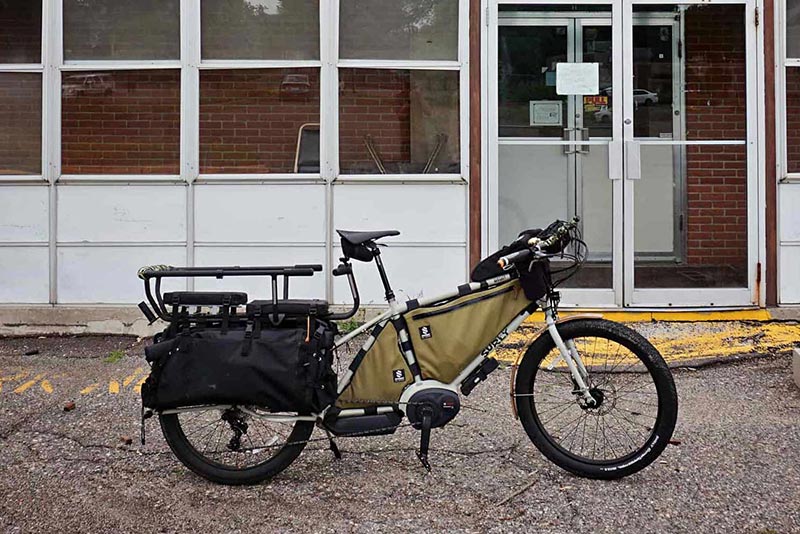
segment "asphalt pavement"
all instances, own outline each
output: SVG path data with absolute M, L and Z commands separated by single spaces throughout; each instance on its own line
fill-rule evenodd
M 0 338 L 0 532 L 537 532 L 721 532 L 766 533 L 800 532 L 800 391 L 791 380 L 789 355 L 783 353 L 698 368 L 674 369 L 681 409 L 673 443 L 649 469 L 617 482 L 582 480 L 549 463 L 533 446 L 511 413 L 508 395 L 509 369 L 500 369 L 466 398 L 460 415 L 444 429 L 433 431 L 430 475 L 414 457 L 419 434 L 407 427 L 390 437 L 340 439 L 343 458 L 335 461 L 325 442 L 312 442 L 290 468 L 270 482 L 252 487 L 217 486 L 192 474 L 171 455 L 155 422 L 147 424 L 147 445 L 140 446 L 137 385 L 147 373 L 141 354 L 143 341 L 124 337 Z

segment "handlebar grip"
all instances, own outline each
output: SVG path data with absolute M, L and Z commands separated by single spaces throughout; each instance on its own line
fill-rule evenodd
M 497 262 L 498 266 L 504 269 L 511 264 L 526 258 L 532 254 L 532 253 L 529 249 L 525 249 L 520 251 L 509 254 L 505 256 L 500 257 Z
M 160 264 L 162 265 L 152 265 L 143 267 L 138 270 L 137 275 L 140 279 L 144 280 L 149 277 L 155 273 L 159 272 L 172 270 L 174 267 L 167 265 Z
M 531 246 L 535 246 L 542 250 L 552 246 L 568 234 L 569 231 L 576 227 L 580 220 L 579 217 L 575 216 L 569 222 L 565 222 L 558 227 L 550 236 L 545 239 L 542 239 L 537 236 L 532 238 L 527 242 Z

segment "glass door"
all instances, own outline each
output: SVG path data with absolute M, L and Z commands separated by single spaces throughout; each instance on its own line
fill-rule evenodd
M 650 307 L 677 306 L 739 306 L 755 303 L 756 224 L 755 209 L 756 124 L 754 98 L 754 32 L 752 6 L 744 3 L 720 3 L 652 4 L 625 4 L 622 15 L 630 24 L 624 24 L 624 120 L 625 158 L 624 203 L 625 305 Z
M 564 304 L 578 306 L 613 306 L 621 303 L 619 288 L 621 255 L 614 239 L 621 240 L 621 202 L 621 143 L 613 143 L 615 122 L 612 102 L 614 69 L 611 5 L 581 4 L 526 5 L 499 5 L 496 34 L 490 38 L 496 43 L 494 70 L 490 70 L 490 101 L 496 104 L 490 115 L 490 159 L 496 179 L 490 188 L 490 249 L 511 241 L 524 229 L 542 227 L 557 219 L 567 219 L 575 215 L 581 217 L 582 231 L 590 251 L 587 263 L 578 275 L 564 284 Z M 492 217 L 491 207 L 497 207 Z

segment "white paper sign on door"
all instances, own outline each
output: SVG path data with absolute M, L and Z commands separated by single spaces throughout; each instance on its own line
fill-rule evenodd
M 559 95 L 595 95 L 599 94 L 599 63 L 557 63 L 556 68 L 556 93 Z

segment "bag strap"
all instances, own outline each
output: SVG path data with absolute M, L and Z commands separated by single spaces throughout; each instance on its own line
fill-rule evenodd
M 228 333 L 229 325 L 229 319 L 231 303 L 231 295 L 226 293 L 223 297 L 223 302 L 221 308 L 222 315 L 221 332 L 222 335 L 226 335 Z
M 258 339 L 261 337 L 261 327 L 262 329 L 261 312 L 259 308 L 253 315 L 254 330 L 253 331 L 253 338 Z
M 244 334 L 244 339 L 242 347 L 241 354 L 244 357 L 248 357 L 251 349 L 254 327 L 254 322 L 249 320 L 247 323 L 246 328 Z

